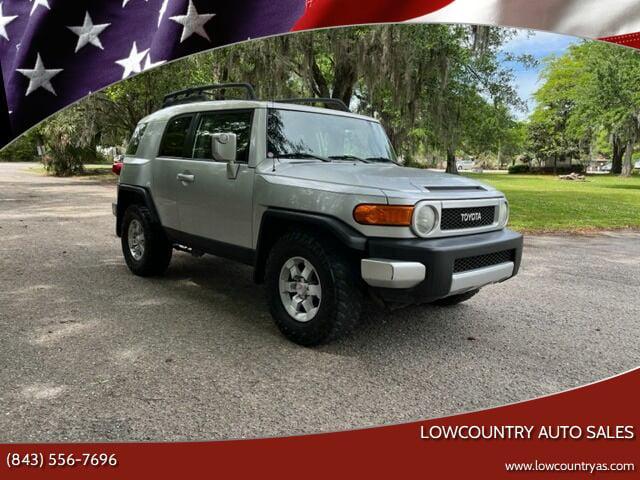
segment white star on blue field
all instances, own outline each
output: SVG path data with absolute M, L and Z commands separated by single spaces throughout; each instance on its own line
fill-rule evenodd
M 517 62 L 503 61 L 503 65 L 513 71 L 514 77 L 514 84 L 519 95 L 528 104 L 529 112 L 513 112 L 520 121 L 527 118 L 536 105 L 532 94 L 541 86 L 540 75 L 545 66 L 544 60 L 551 56 L 560 56 L 566 52 L 570 45 L 582 42 L 580 38 L 544 32 L 525 30 L 520 30 L 515 37 L 503 46 L 501 50 L 514 56 L 526 54 L 530 55 L 538 61 L 538 66 L 528 68 Z

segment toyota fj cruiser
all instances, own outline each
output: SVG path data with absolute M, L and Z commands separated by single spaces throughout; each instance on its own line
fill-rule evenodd
M 386 305 L 429 303 L 452 305 L 468 300 L 484 286 L 505 280 L 517 274 L 522 254 L 522 236 L 505 228 L 510 214 L 505 196 L 491 187 L 464 177 L 399 166 L 394 150 L 379 120 L 351 113 L 342 102 L 331 99 L 295 99 L 259 102 L 249 84 L 222 84 L 186 90 L 166 96 L 163 108 L 140 121 L 132 136 L 120 174 L 114 213 L 125 260 L 132 273 L 142 276 L 160 275 L 167 269 L 174 249 L 229 258 L 254 266 L 254 281 L 265 284 L 269 308 L 278 327 L 291 341 L 308 346 L 330 341 L 350 331 L 358 321 L 365 293 Z M 247 99 L 225 100 L 229 91 L 240 88 L 245 90 Z

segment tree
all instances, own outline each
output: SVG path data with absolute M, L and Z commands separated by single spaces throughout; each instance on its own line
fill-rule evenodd
M 556 156 L 577 155 L 586 149 L 593 154 L 593 147 L 605 136 L 610 144 L 609 152 L 612 158 L 612 173 L 630 175 L 634 148 L 640 136 L 640 85 L 637 80 L 640 75 L 640 58 L 636 52 L 599 42 L 584 42 L 570 48 L 564 56 L 550 59 L 542 77 L 544 84 L 535 94 L 538 105 L 532 117 L 530 134 L 538 154 L 543 155 L 551 153 Z M 549 136 L 548 146 L 542 141 L 536 144 L 535 140 L 541 131 Z
M 162 99 L 168 92 L 210 83 L 249 81 L 254 84 L 260 98 L 269 99 L 295 97 L 330 97 L 342 100 L 354 110 L 380 119 L 401 157 L 408 161 L 417 154 L 446 155 L 448 171 L 456 173 L 455 157 L 458 150 L 473 152 L 500 152 L 508 131 L 514 126 L 509 109 L 521 103 L 511 85 L 512 75 L 499 64 L 499 48 L 512 34 L 510 30 L 482 27 L 431 25 L 396 25 L 323 30 L 254 41 L 193 56 L 139 75 L 110 87 L 61 114 L 62 122 L 51 120 L 43 131 L 51 152 L 63 158 L 61 163 L 74 170 L 67 160 L 67 153 L 75 148 L 89 149 L 99 143 L 124 144 L 139 120 L 161 106 Z M 87 119 L 80 119 L 72 134 L 64 124 L 76 118 L 81 109 Z

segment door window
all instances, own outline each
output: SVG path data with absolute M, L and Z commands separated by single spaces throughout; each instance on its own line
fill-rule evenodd
M 159 156 L 174 157 L 185 157 L 185 146 L 191 123 L 193 116 L 189 115 L 175 118 L 169 121 L 166 128 L 160 149 Z
M 211 135 L 218 133 L 235 133 L 237 137 L 237 162 L 248 162 L 250 141 L 251 137 L 252 111 L 227 111 L 223 112 L 206 113 L 202 115 L 196 132 L 193 150 L 193 158 L 211 160 L 213 157 L 211 149 Z

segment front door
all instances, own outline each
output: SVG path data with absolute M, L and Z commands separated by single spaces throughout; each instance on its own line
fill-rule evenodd
M 180 221 L 180 231 L 207 240 L 232 245 L 236 247 L 252 248 L 252 208 L 254 177 L 254 169 L 249 167 L 248 162 L 250 151 L 253 111 L 249 110 L 225 111 L 200 113 L 195 120 L 195 131 L 191 144 L 191 159 L 180 160 L 180 170 L 176 176 L 180 189 L 178 204 L 178 214 Z M 238 150 L 237 161 L 240 166 L 237 178 L 227 178 L 227 163 L 214 161 L 211 150 L 211 135 L 224 132 L 236 134 Z

